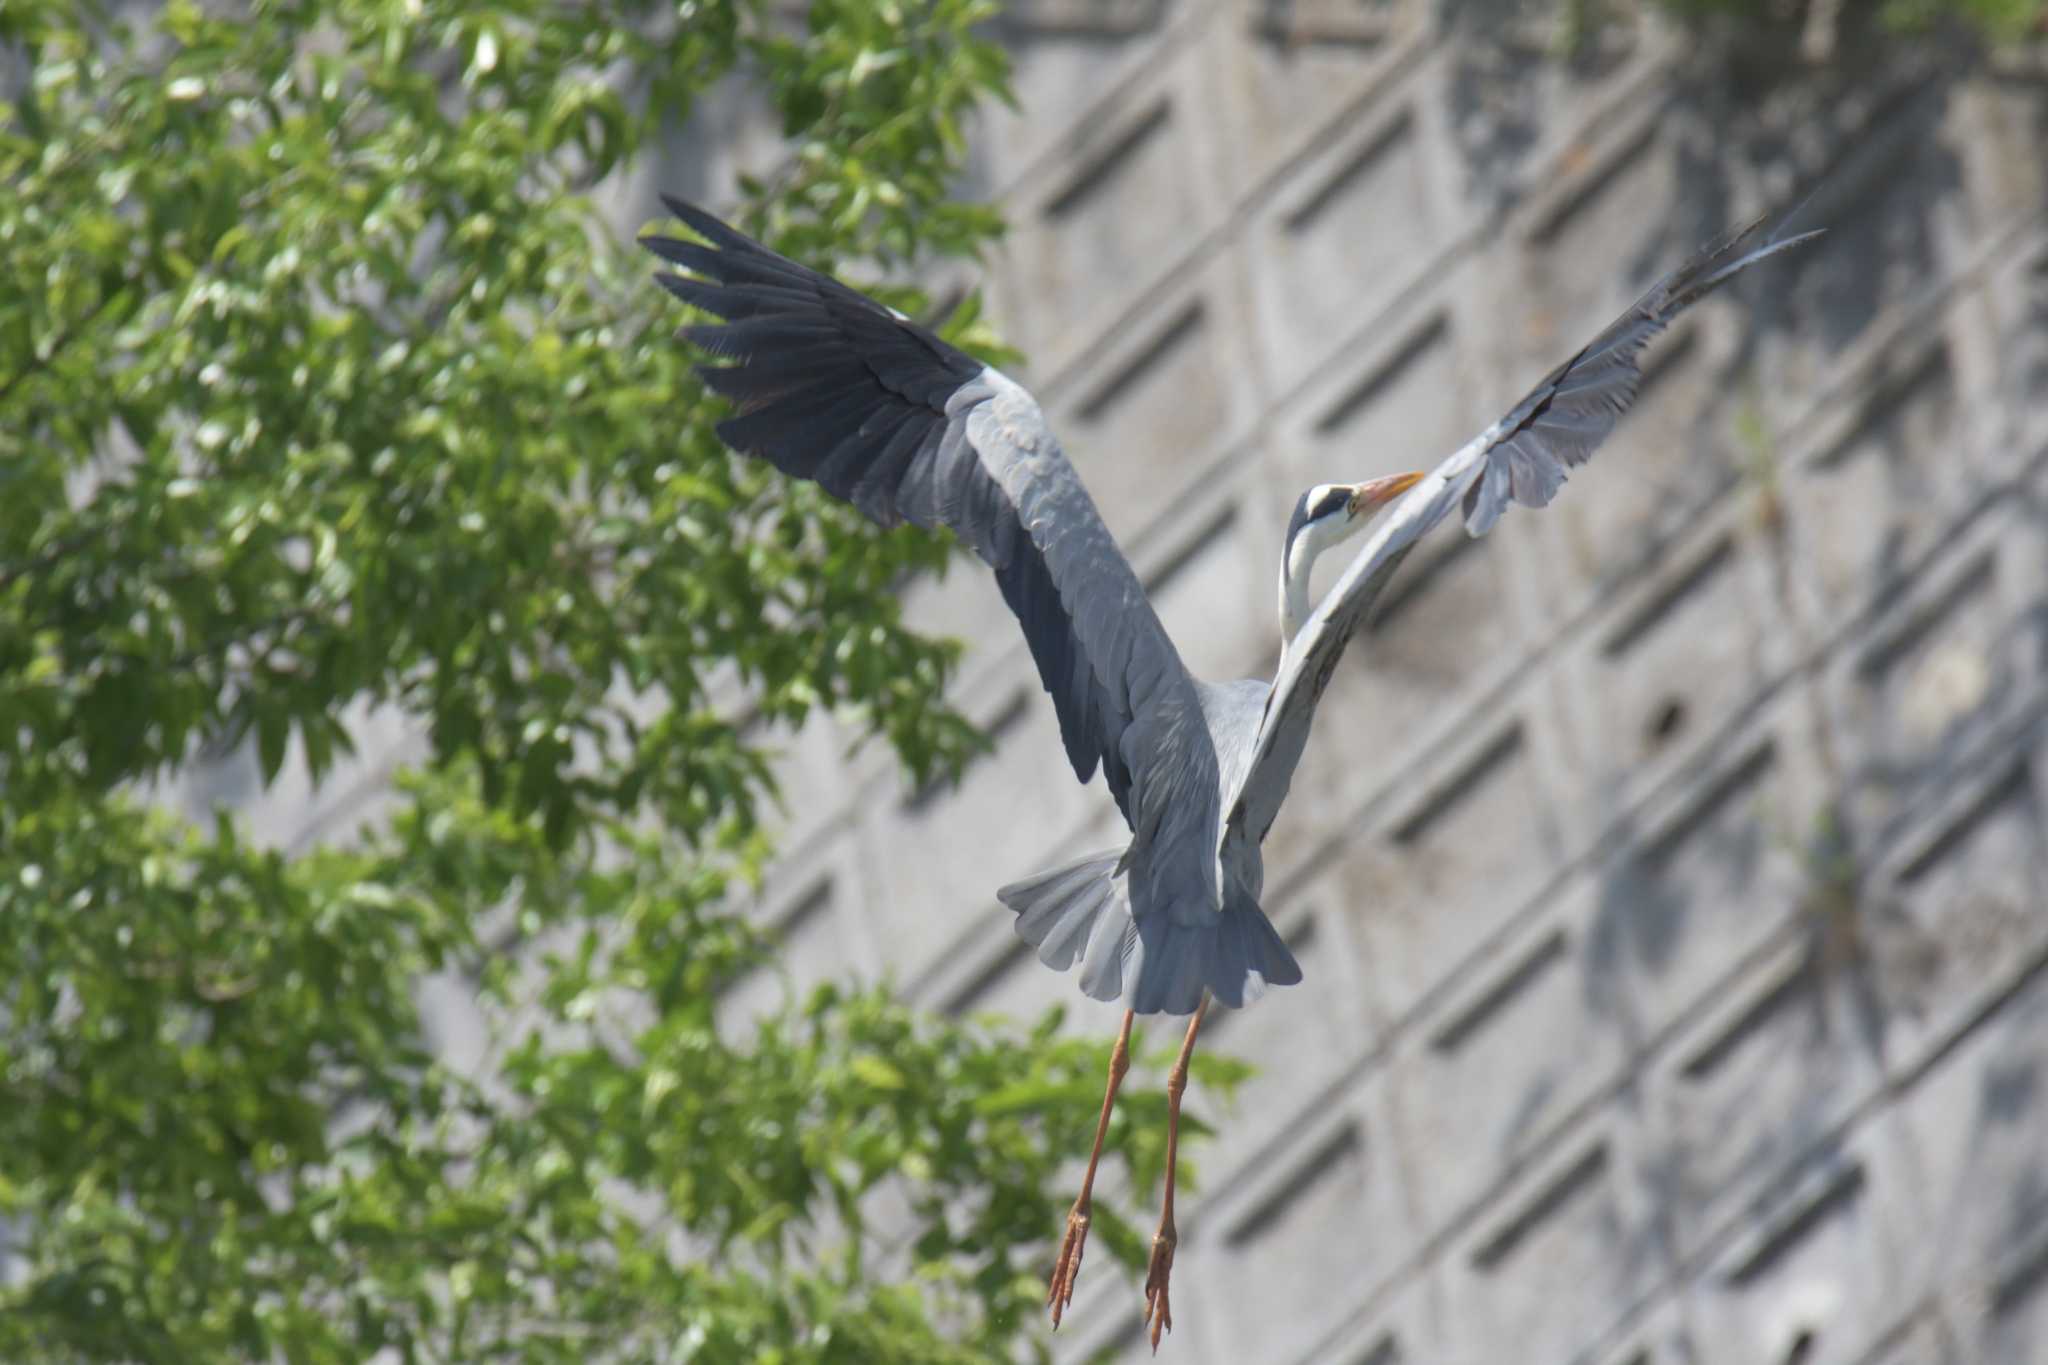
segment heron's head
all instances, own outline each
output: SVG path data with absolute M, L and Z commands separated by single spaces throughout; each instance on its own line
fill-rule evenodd
M 1298 500 L 1288 526 L 1283 547 L 1281 607 L 1284 639 L 1290 641 L 1307 619 L 1310 610 L 1309 583 L 1314 561 L 1323 551 L 1352 537 L 1373 519 L 1373 515 L 1424 477 L 1417 471 L 1354 484 L 1320 484 L 1308 490 Z

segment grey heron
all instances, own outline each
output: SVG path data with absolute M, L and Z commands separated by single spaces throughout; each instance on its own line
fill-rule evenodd
M 664 288 L 722 323 L 686 325 L 678 334 L 729 363 L 699 364 L 704 382 L 739 408 L 717 428 L 725 443 L 849 501 L 880 525 L 947 526 L 993 570 L 1053 703 L 1069 763 L 1084 783 L 1099 769 L 1132 834 L 1127 845 L 1068 862 L 996 892 L 1047 967 L 1078 971 L 1085 994 L 1125 1005 L 1087 1172 L 1069 1219 L 1046 1299 L 1056 1328 L 1071 1298 L 1088 1231 L 1092 1185 L 1137 1013 L 1192 1016 L 1170 1076 L 1164 1204 L 1146 1281 L 1147 1321 L 1154 1350 L 1171 1323 L 1168 1287 L 1177 1238 L 1173 1209 L 1179 1109 L 1190 1055 L 1211 1000 L 1235 1007 L 1302 978 L 1299 965 L 1261 909 L 1262 848 L 1301 758 L 1314 711 L 1347 642 L 1419 538 L 1460 507 L 1468 534 L 1484 535 L 1511 503 L 1540 509 L 1596 448 L 1636 396 L 1642 348 L 1682 310 L 1746 267 L 1816 236 L 1766 237 L 1761 220 L 1714 242 L 1660 282 L 1487 429 L 1428 473 L 1314 487 L 1298 499 L 1284 541 L 1278 585 L 1283 651 L 1275 680 L 1208 683 L 1191 676 L 1030 392 L 849 286 L 776 254 L 702 210 L 664 195 L 664 203 L 701 241 L 650 235 L 642 245 L 686 273 L 657 272 Z M 1311 606 L 1310 574 L 1317 557 L 1378 519 L 1376 529 L 1330 592 Z

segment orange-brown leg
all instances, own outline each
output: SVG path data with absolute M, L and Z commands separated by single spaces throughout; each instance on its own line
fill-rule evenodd
M 1174 1220 L 1174 1202 L 1179 1114 L 1189 1063 L 1210 999 L 1206 993 L 1191 1019 L 1179 1054 L 1168 1079 L 1168 1140 L 1166 1156 L 1165 1189 L 1162 1219 L 1153 1244 L 1146 1286 L 1147 1312 L 1151 1346 L 1156 1355 L 1162 1332 L 1172 1328 L 1168 1289 L 1177 1238 Z
M 1107 1085 L 1090 1158 L 1078 1198 L 1069 1214 L 1062 1246 L 1051 1278 L 1047 1301 L 1054 1329 L 1058 1328 L 1065 1308 L 1070 1304 L 1089 1228 L 1092 1187 L 1115 1097 L 1129 1066 L 1128 1043 L 1134 1020 L 1134 1012 L 1126 1010 L 1111 1053 Z

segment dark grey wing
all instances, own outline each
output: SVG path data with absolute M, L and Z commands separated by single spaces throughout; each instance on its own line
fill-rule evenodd
M 1479 536 L 1490 530 L 1510 502 L 1545 507 L 1565 480 L 1567 467 L 1585 463 L 1634 398 L 1641 377 L 1637 361 L 1643 349 L 1679 312 L 1752 263 L 1822 235 L 1817 231 L 1757 245 L 1762 219 L 1712 244 L 1652 288 L 1627 313 L 1551 374 L 1499 421 L 1439 465 L 1398 500 L 1286 650 L 1259 729 L 1258 741 L 1243 781 L 1231 795 L 1223 840 L 1263 840 L 1284 800 L 1305 744 L 1315 710 L 1348 642 L 1416 542 L 1462 502 L 1468 534 Z
M 728 445 L 823 486 L 883 525 L 948 526 L 993 569 L 1056 708 L 1065 747 L 1078 778 L 1088 781 L 1097 765 L 1138 838 L 1131 871 L 1136 902 L 1169 892 L 1154 861 L 1194 876 L 1212 911 L 1217 902 L 1213 861 L 1153 856 L 1207 821 L 1200 844 L 1212 847 L 1221 801 L 1216 763 L 1194 685 L 1130 567 L 1026 390 L 858 291 L 774 253 L 694 206 L 664 198 L 671 211 L 706 241 L 644 237 L 643 246 L 691 273 L 656 276 L 672 294 L 726 322 L 682 328 L 681 335 L 734 363 L 698 367 L 707 385 L 734 401 L 740 412 L 717 428 Z
M 1758 244 L 1765 220 L 1761 218 L 1711 244 L 1651 288 L 1631 309 L 1551 373 L 1481 438 L 1488 450 L 1485 474 L 1465 495 L 1464 512 L 1468 532 L 1475 536 L 1488 532 L 1511 501 L 1532 509 L 1547 506 L 1567 477 L 1567 468 L 1585 464 L 1635 398 L 1641 378 L 1638 359 L 1646 344 L 1685 309 L 1749 265 L 1822 235 L 1817 231 Z

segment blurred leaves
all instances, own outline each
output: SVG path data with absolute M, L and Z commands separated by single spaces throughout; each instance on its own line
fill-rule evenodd
M 1759 28 L 1823 28 L 1831 32 L 1839 25 L 1871 24 L 1879 35 L 1895 38 L 1917 37 L 1943 25 L 1955 25 L 1994 42 L 2015 42 L 2040 34 L 2048 23 L 2048 0 L 1886 0 L 1870 5 L 1847 4 L 1842 0 L 1695 0 L 1659 0 L 1663 6 L 1685 16 L 1727 15 Z M 1610 7 L 1611 0 L 1572 0 L 1572 11 L 1578 15 Z
M 734 907 L 764 864 L 773 735 L 824 710 L 889 743 L 918 784 L 957 770 L 977 739 L 943 699 L 954 648 L 903 628 L 895 587 L 948 553 L 932 536 L 876 532 L 847 508 L 727 455 L 646 264 L 589 197 L 728 76 L 765 91 L 793 148 L 781 170 L 752 185 L 742 220 L 807 259 L 893 268 L 976 251 L 1000 226 L 988 209 L 949 201 L 973 105 L 1004 92 L 1004 57 L 975 33 L 982 0 L 819 0 L 802 19 L 765 1 L 273 0 L 136 10 L 71 0 L 11 0 L 0 12 L 10 99 L 0 109 L 0 599 L 0 1208 L 17 1269 L 0 1286 L 0 1359 L 979 1361 L 1036 1349 L 1039 1281 L 1094 1119 L 1107 1046 L 917 1018 L 879 992 L 827 989 L 745 1031 L 719 1020 L 719 993 L 773 954 Z M 335 842 L 270 848 L 224 817 L 194 826 L 150 804 L 197 772 L 246 754 L 278 800 L 328 801 L 369 717 L 412 736 L 413 766 Z M 440 1059 L 416 1002 L 426 978 L 481 995 L 495 1031 L 484 1065 L 459 1072 Z M 1158 1100 L 1136 1083 L 1110 1150 L 1146 1183 L 1164 1160 Z M 961 344 L 999 354 L 970 298 L 946 325 Z

